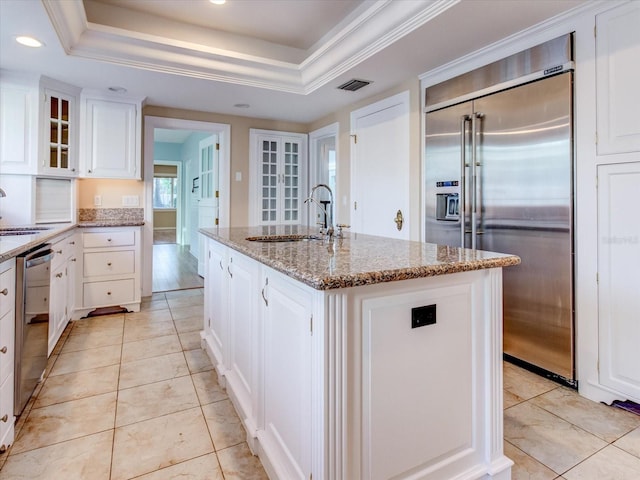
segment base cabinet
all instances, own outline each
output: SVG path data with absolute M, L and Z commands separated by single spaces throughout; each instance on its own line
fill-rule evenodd
M 312 440 L 318 432 L 313 432 L 311 426 L 311 385 L 313 381 L 311 368 L 312 356 L 311 342 L 312 308 L 314 299 L 312 293 L 295 282 L 269 269 L 264 269 L 263 274 L 265 288 L 262 315 L 263 334 L 261 342 L 264 353 L 261 371 L 263 400 L 259 422 L 258 438 L 261 450 L 268 460 L 263 462 L 267 471 L 271 470 L 277 478 L 306 480 L 311 477 Z
M 13 414 L 14 396 L 14 358 L 15 352 L 14 348 L 15 328 L 15 259 L 0 263 L 0 454 L 4 453 L 14 440 L 14 428 L 15 418 Z
M 82 282 L 77 282 L 79 288 L 76 293 L 77 303 L 73 318 L 78 319 L 88 314 L 94 309 L 108 307 L 122 307 L 135 312 L 140 311 L 141 293 L 141 252 L 141 227 L 105 227 L 103 228 L 85 228 L 79 233 L 81 240 L 82 250 L 77 273 Z
M 640 337 L 640 323 L 637 318 L 640 307 L 640 298 L 637 293 L 640 282 L 640 221 L 628 221 L 638 215 L 636 203 L 630 200 L 638 196 L 640 189 L 640 161 L 598 166 L 598 286 L 599 382 L 618 398 L 640 402 Z
M 48 355 L 50 355 L 71 318 L 75 303 L 75 289 L 77 258 L 77 249 L 78 245 L 76 233 L 72 232 L 58 239 L 54 239 L 52 246 L 54 253 L 51 267 L 49 313 Z
M 210 255 L 205 284 L 206 308 L 203 345 L 213 360 L 226 388 L 247 429 L 248 443 L 261 460 L 270 479 L 413 479 L 436 480 L 455 478 L 461 480 L 510 479 L 512 462 L 503 454 L 502 370 L 502 270 L 492 269 L 319 292 L 207 238 Z M 412 328 L 412 311 L 435 305 L 435 323 Z M 442 414 L 455 409 L 456 415 Z

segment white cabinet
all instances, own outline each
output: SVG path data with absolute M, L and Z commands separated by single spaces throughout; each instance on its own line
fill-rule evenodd
M 0 264 L 0 453 L 4 453 L 14 439 L 14 424 L 15 418 L 13 414 L 14 373 L 15 301 L 15 259 L 11 259 Z
M 258 298 L 260 272 L 259 265 L 254 261 L 230 249 L 227 256 L 228 288 L 229 348 L 228 353 L 228 369 L 226 373 L 226 383 L 235 393 L 236 403 L 247 420 L 246 425 L 247 429 L 252 437 L 257 427 L 255 423 L 257 397 L 256 393 L 257 371 L 258 331 L 257 326 Z
M 307 134 L 301 134 L 250 129 L 250 220 L 253 225 L 267 225 L 298 224 L 303 223 L 304 211 L 303 207 L 304 195 L 307 190 L 306 180 L 307 176 Z
M 31 174 L 36 172 L 38 160 L 39 77 L 21 75 L 2 70 L 0 75 L 0 172 L 4 174 Z
M 141 116 L 142 100 L 123 97 L 109 97 L 93 92 L 82 92 L 81 121 L 83 132 L 81 147 L 81 176 L 89 178 L 113 178 L 136 179 L 142 179 L 141 158 Z
M 598 165 L 598 255 L 599 383 L 618 393 L 618 398 L 640 401 L 640 336 L 640 323 L 637 318 L 640 307 L 640 297 L 637 292 L 640 281 L 640 221 L 637 208 L 640 185 L 640 162 Z
M 80 318 L 97 308 L 122 306 L 130 311 L 139 311 L 141 298 L 140 262 L 141 252 L 141 227 L 86 228 L 81 231 L 82 255 L 76 272 L 80 279 L 76 302 L 76 307 L 73 318 Z
M 209 263 L 205 283 L 206 315 L 203 344 L 224 379 L 228 393 L 247 429 L 249 445 L 260 457 L 270 479 L 353 479 L 420 478 L 431 480 L 446 478 L 509 478 L 511 463 L 503 454 L 502 366 L 502 277 L 500 268 L 324 291 L 314 289 L 208 238 Z M 442 412 L 454 409 L 455 418 Z
M 79 88 L 45 77 L 39 77 L 3 71 L 0 87 L 0 166 L 3 174 L 19 174 L 73 177 L 77 176 L 79 127 L 78 122 L 78 108 Z
M 226 266 L 227 260 L 227 248 L 203 237 L 206 246 L 205 265 L 205 273 L 204 277 L 206 294 L 204 300 L 204 333 L 212 355 L 212 361 L 222 379 L 228 363 L 226 356 L 226 352 L 228 348 L 228 317 L 227 313 L 228 305 L 228 286 Z
M 640 103 L 640 61 L 640 27 L 640 2 L 629 2 L 596 15 L 596 88 L 597 110 L 598 154 L 601 155 L 640 151 L 640 122 L 637 117 L 637 107 Z
M 258 437 L 261 449 L 265 451 L 271 463 L 278 465 L 279 478 L 306 480 L 311 476 L 312 439 L 324 433 L 312 430 L 312 400 L 311 395 L 312 371 L 311 329 L 313 298 L 309 289 L 277 272 L 265 268 L 263 275 L 265 287 L 263 309 L 263 338 L 264 362 L 261 366 L 263 381 L 263 398 L 262 413 L 259 423 Z
M 205 337 L 214 358 L 214 363 L 219 374 L 224 377 L 224 382 L 233 394 L 233 400 L 242 418 L 250 438 L 256 435 L 257 389 L 258 327 L 257 329 L 260 271 L 259 264 L 252 260 L 211 240 L 205 239 L 207 252 L 205 287 L 208 294 L 205 301 Z
M 75 232 L 70 232 L 60 238 L 56 238 L 52 244 L 54 255 L 51 266 L 49 317 L 48 355 L 51 354 L 70 319 L 75 306 L 76 272 L 78 245 L 77 237 Z

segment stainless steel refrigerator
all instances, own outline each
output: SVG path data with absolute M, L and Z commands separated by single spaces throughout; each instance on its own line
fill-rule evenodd
M 425 183 L 425 240 L 429 242 L 520 255 L 521 265 L 504 269 L 504 350 L 507 358 L 568 384 L 574 384 L 573 267 L 573 145 L 571 36 L 566 36 L 426 90 Z

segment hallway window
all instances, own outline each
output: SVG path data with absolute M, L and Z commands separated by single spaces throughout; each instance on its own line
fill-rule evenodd
M 154 177 L 153 196 L 153 209 L 175 209 L 177 204 L 177 178 L 165 177 Z

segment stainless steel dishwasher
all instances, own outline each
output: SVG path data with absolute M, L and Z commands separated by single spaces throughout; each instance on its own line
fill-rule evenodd
M 16 257 L 16 307 L 15 336 L 15 363 L 14 414 L 17 416 L 21 414 L 37 384 L 41 379 L 47 363 L 48 347 L 50 280 L 50 265 L 54 254 L 50 244 L 42 244 Z

